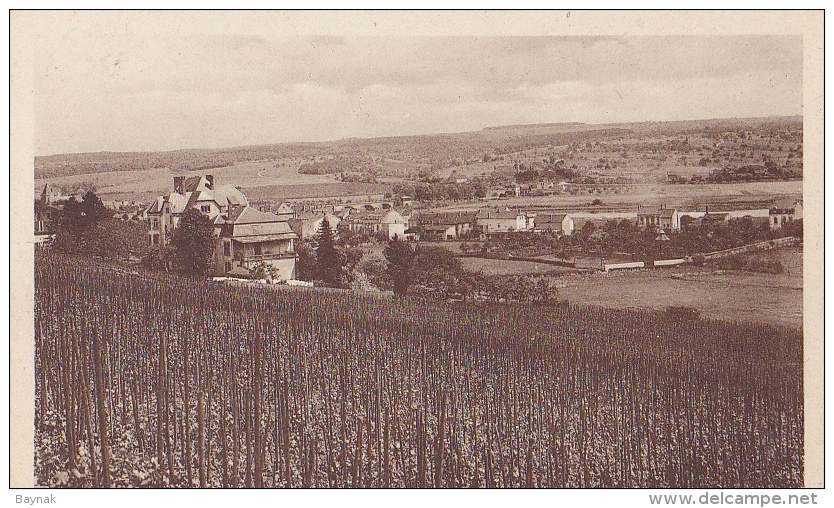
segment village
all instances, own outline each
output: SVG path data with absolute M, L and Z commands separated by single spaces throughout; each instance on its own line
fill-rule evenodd
M 501 192 L 498 199 L 481 198 L 462 209 L 434 209 L 403 195 L 370 196 L 360 201 L 347 202 L 343 199 L 293 202 L 251 201 L 236 187 L 218 182 L 211 173 L 199 176 L 174 176 L 170 193 L 159 196 L 150 204 L 126 201 L 103 202 L 116 219 L 140 225 L 145 231 L 146 250 L 128 253 L 131 260 L 168 245 L 182 215 L 192 208 L 207 217 L 214 226 L 216 244 L 210 272 L 215 277 L 252 278 L 255 266 L 269 265 L 270 282 L 294 281 L 300 275 L 296 267 L 301 243 L 314 243 L 326 221 L 335 236 L 349 237 L 352 246 L 370 246 L 391 240 L 445 246 L 460 256 L 502 260 L 506 263 L 526 261 L 604 271 L 680 265 L 796 242 L 794 237 L 774 243 L 774 239 L 802 219 L 802 199 L 782 199 L 767 208 L 733 209 L 706 206 L 701 210 L 683 210 L 660 204 L 637 205 L 635 210 L 599 211 L 598 200 L 577 209 L 505 206 L 500 198 L 506 192 L 521 195 L 522 189 L 519 185 Z M 697 226 L 738 223 L 749 230 L 769 232 L 770 237 L 757 237 L 747 245 L 720 245 L 712 252 L 663 248 L 675 238 Z M 660 247 L 640 261 L 622 245 L 605 253 L 575 243 L 577 237 L 598 238 L 609 223 L 630 228 L 630 235 L 644 237 Z M 41 239 L 53 238 L 63 206 L 70 200 L 83 201 L 83 190 L 75 195 L 64 195 L 55 186 L 45 185 L 36 202 L 35 235 Z M 554 244 L 524 249 L 506 249 L 502 257 L 500 246 L 512 245 L 514 238 L 544 238 L 564 241 L 561 248 Z M 673 251 L 675 258 L 661 259 L 663 253 Z M 525 194 L 538 187 L 531 185 L 524 188 Z

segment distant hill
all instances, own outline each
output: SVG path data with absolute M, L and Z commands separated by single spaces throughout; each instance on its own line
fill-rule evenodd
M 518 129 L 537 129 L 541 128 L 558 130 L 563 129 L 580 129 L 584 127 L 586 128 L 590 125 L 579 122 L 564 122 L 562 123 L 550 123 L 528 124 L 520 124 L 506 125 L 487 127 L 481 130 L 487 131 L 491 130 Z
M 320 173 L 365 172 L 384 176 L 387 166 L 382 161 L 395 161 L 411 168 L 439 169 L 483 159 L 541 147 L 565 145 L 578 142 L 589 142 L 630 135 L 667 135 L 705 129 L 736 129 L 765 124 L 801 124 L 802 117 L 771 117 L 751 119 L 728 119 L 612 124 L 557 123 L 496 126 L 472 132 L 373 138 L 354 138 L 318 143 L 288 143 L 213 149 L 194 149 L 159 152 L 104 152 L 35 156 L 35 178 L 40 179 L 109 172 L 163 169 L 175 173 L 227 167 L 250 161 L 278 160 L 291 158 L 309 160 L 300 172 Z

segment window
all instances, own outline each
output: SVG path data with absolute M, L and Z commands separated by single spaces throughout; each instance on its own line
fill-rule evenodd
M 224 256 L 228 256 L 227 257 L 231 256 L 231 242 L 224 242 Z
M 778 225 L 778 217 L 774 217 L 773 221 L 774 225 Z
M 232 267 L 232 263 L 230 262 L 226 262 L 225 265 L 225 271 L 227 272 L 231 271 Z
M 211 206 L 207 204 L 205 205 L 201 205 L 200 210 L 201 212 L 206 214 L 210 213 L 211 209 Z
M 150 226 L 152 230 L 157 230 L 158 228 L 158 219 L 154 217 L 150 219 Z
M 255 255 L 261 255 L 262 253 L 262 248 L 261 244 L 256 244 L 255 243 L 254 248 Z

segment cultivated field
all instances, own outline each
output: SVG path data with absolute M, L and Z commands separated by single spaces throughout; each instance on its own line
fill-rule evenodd
M 456 203 L 436 208 L 440 210 L 472 210 L 497 206 L 517 208 L 534 207 L 567 207 L 579 210 L 594 211 L 592 201 L 599 198 L 602 202 L 601 207 L 608 209 L 614 208 L 635 213 L 638 205 L 654 210 L 662 204 L 684 210 L 703 210 L 705 205 L 721 205 L 731 207 L 739 201 L 745 207 L 753 206 L 767 208 L 773 200 L 789 197 L 802 197 L 803 181 L 785 181 L 783 182 L 755 182 L 716 184 L 664 184 L 635 186 L 620 194 L 604 195 L 593 194 L 581 195 L 525 196 L 466 203 Z
M 409 299 L 387 302 L 358 295 L 237 288 L 174 278 L 132 275 L 47 254 L 36 257 L 35 289 L 36 371 L 36 479 L 42 486 L 387 487 L 558 487 L 797 488 L 803 484 L 802 333 L 790 328 L 688 319 L 685 315 L 588 308 L 429 303 Z
M 322 186 L 326 189 L 342 186 L 341 182 L 336 181 L 333 175 L 300 175 L 297 170 L 300 161 L 292 159 L 244 162 L 225 167 L 183 172 L 175 171 L 165 168 L 159 168 L 134 171 L 117 171 L 83 174 L 42 179 L 35 179 L 36 188 L 42 188 L 46 182 L 61 186 L 69 186 L 82 183 L 91 183 L 96 186 L 97 194 L 105 200 L 112 199 L 133 199 L 147 201 L 153 197 L 170 192 L 174 175 L 196 176 L 213 173 L 216 183 L 247 188 L 247 196 L 254 190 L 263 187 L 289 186 L 292 190 L 295 186 L 315 192 L 315 186 Z

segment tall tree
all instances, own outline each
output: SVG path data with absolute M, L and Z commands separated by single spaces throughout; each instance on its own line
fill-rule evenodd
M 411 273 L 411 279 L 423 291 L 440 295 L 447 295 L 458 291 L 462 279 L 467 276 L 458 258 L 449 250 L 443 247 L 423 246 L 415 250 L 415 256 Z
M 81 203 L 73 197 L 65 204 L 60 219 L 60 224 L 63 229 L 76 232 L 88 230 L 94 227 L 101 221 L 112 216 L 112 211 L 105 207 L 100 198 L 94 192 L 90 191 L 83 196 Z
M 188 209 L 180 219 L 177 227 L 174 231 L 171 242 L 174 249 L 174 258 L 178 269 L 184 273 L 192 275 L 204 275 L 209 272 L 214 251 L 216 246 L 213 224 L 208 218 L 195 209 Z
M 100 198 L 91 191 L 86 193 L 80 202 L 73 197 L 64 206 L 58 219 L 58 229 L 55 240 L 55 247 L 59 250 L 65 252 L 97 255 L 107 257 L 116 256 L 120 240 L 111 241 L 110 229 L 101 228 L 100 223 L 107 223 L 106 219 L 112 217 L 112 212 L 104 206 Z
M 309 241 L 300 240 L 295 249 L 298 256 L 296 264 L 296 276 L 299 280 L 312 281 L 316 279 L 316 253 Z
M 404 295 L 414 280 L 414 268 L 416 256 L 416 251 L 406 242 L 400 240 L 396 235 L 390 240 L 389 240 L 384 251 L 384 255 L 388 263 L 388 273 L 393 285 L 394 293 L 398 295 Z
M 325 284 L 332 286 L 337 286 L 341 284 L 344 270 L 344 257 L 335 245 L 335 240 L 332 228 L 326 216 L 322 220 L 321 225 L 316 237 L 316 268 L 317 278 L 325 282 Z

